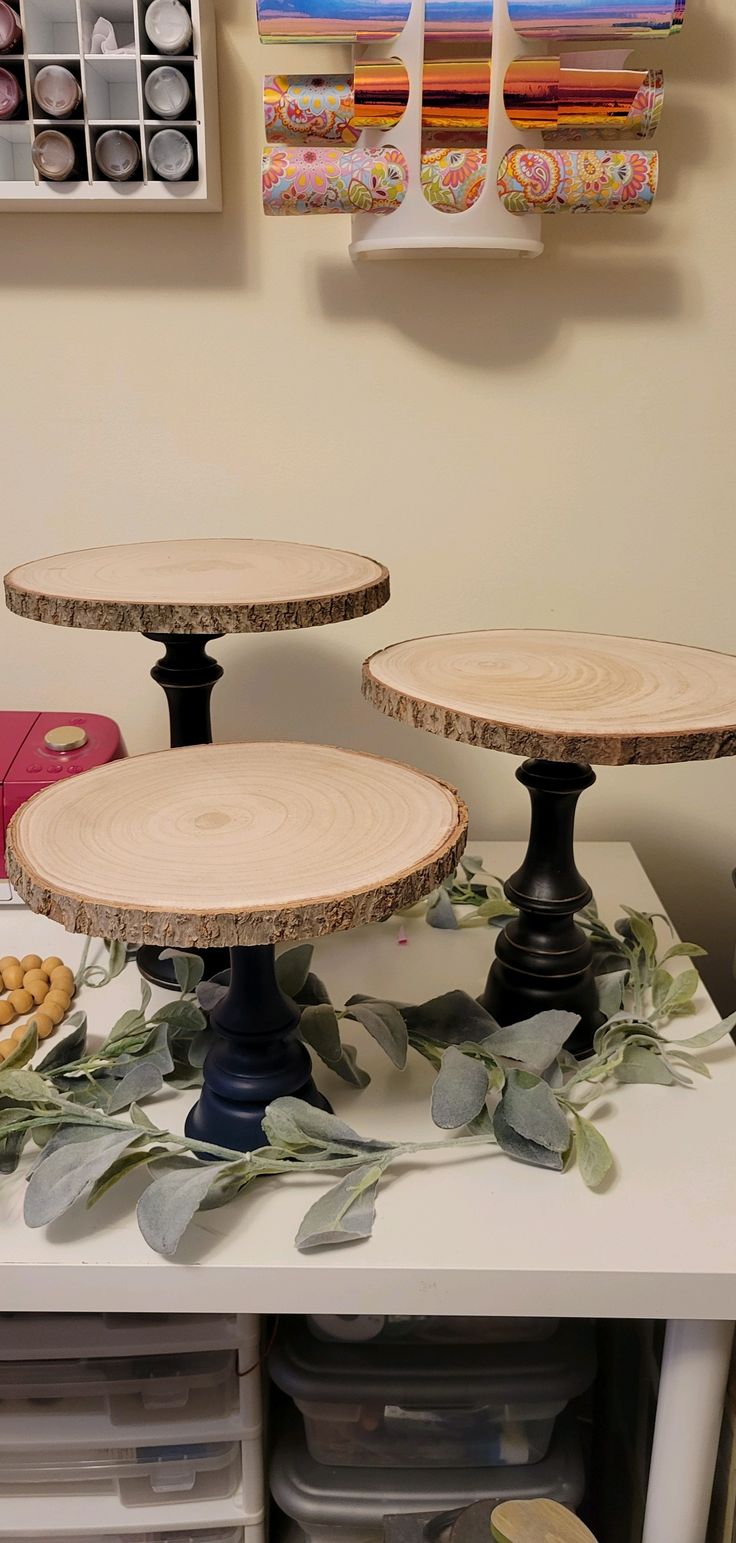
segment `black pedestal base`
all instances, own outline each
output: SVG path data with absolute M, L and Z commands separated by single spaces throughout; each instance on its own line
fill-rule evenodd
M 140 973 L 151 984 L 175 991 L 179 989 L 175 973 L 173 960 L 161 958 L 162 950 L 151 945 L 143 945 L 137 950 L 136 959 Z M 203 978 L 208 980 L 229 967 L 230 954 L 228 949 L 215 949 L 203 950 L 191 948 L 186 951 L 196 955 L 203 960 L 204 966 Z
M 188 1116 L 185 1128 L 188 1137 L 246 1152 L 266 1145 L 261 1125 L 267 1105 L 279 1097 L 294 1096 L 328 1112 L 331 1107 L 312 1081 L 310 1055 L 298 1032 L 299 1013 L 296 1005 L 281 992 L 275 977 L 273 945 L 233 948 L 230 957 L 230 986 L 227 994 L 211 1013 L 213 1041 L 204 1066 L 204 1086 L 199 1100 Z
M 575 866 L 573 844 L 575 808 L 581 792 L 596 780 L 590 766 L 539 760 L 526 761 L 515 774 L 529 790 L 532 804 L 530 840 L 523 865 L 504 885 L 506 897 L 519 908 L 519 916 L 508 923 L 501 934 L 481 1003 L 503 1027 L 554 1007 L 577 1013 L 581 1020 L 566 1046 L 574 1055 L 584 1055 L 592 1049 L 593 1035 L 604 1018 L 599 1009 L 591 943 L 573 917 L 589 903 L 593 893 Z

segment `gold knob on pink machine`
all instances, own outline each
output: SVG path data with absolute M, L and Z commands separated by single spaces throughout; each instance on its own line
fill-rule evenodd
M 87 742 L 88 737 L 84 727 L 71 725 L 63 725 L 51 729 L 44 734 L 44 744 L 49 750 L 60 753 L 82 748 Z

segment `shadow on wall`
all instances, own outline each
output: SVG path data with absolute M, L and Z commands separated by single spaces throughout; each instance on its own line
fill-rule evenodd
M 329 320 L 377 319 L 404 334 L 429 353 L 474 368 L 516 368 L 550 348 L 566 324 L 578 320 L 585 326 L 599 318 L 635 328 L 643 321 L 666 323 L 681 315 L 696 320 L 703 310 L 700 274 L 684 261 L 678 239 L 678 219 L 692 216 L 695 201 L 692 194 L 705 167 L 710 185 L 715 173 L 728 174 L 730 149 L 709 127 L 718 123 L 717 85 L 733 79 L 734 39 L 697 0 L 691 1 L 682 38 L 632 49 L 632 63 L 641 68 L 663 65 L 666 85 L 665 110 L 656 145 L 661 154 L 660 186 L 654 210 L 646 216 L 601 215 L 548 217 L 542 221 L 545 252 L 539 260 L 513 263 L 446 259 L 349 264 L 349 259 L 314 264 L 312 276 L 317 302 Z M 691 197 L 684 216 L 679 215 L 679 201 L 689 190 Z
M 142 293 L 153 290 L 245 288 L 255 283 L 254 265 L 256 242 L 246 240 L 243 191 L 247 180 L 259 179 L 260 138 L 254 142 L 252 128 L 260 108 L 260 98 L 235 47 L 234 26 L 239 14 L 238 0 L 216 0 L 223 184 L 223 214 L 153 215 L 143 213 L 106 215 L 82 213 L 16 215 L 0 215 L 1 282 L 3 287 L 96 290 L 130 289 Z M 44 240 L 39 242 L 39 220 L 44 226 Z

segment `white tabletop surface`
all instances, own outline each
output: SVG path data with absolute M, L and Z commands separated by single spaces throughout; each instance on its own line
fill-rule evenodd
M 714 1078 L 698 1079 L 695 1089 L 624 1086 L 589 1108 L 616 1154 L 617 1175 L 605 1194 L 590 1193 L 575 1170 L 562 1175 L 513 1163 L 497 1151 L 416 1158 L 382 1186 L 372 1240 L 303 1256 L 292 1242 L 305 1209 L 327 1185 L 313 1176 L 270 1182 L 223 1210 L 207 1212 L 190 1230 L 173 1262 L 150 1252 L 134 1225 L 134 1201 L 144 1182 L 132 1177 L 97 1204 L 93 1218 L 80 1206 L 46 1230 L 29 1231 L 22 1222 L 23 1177 L 0 1178 L 0 1304 L 3 1310 L 424 1312 L 736 1319 L 736 1050 L 728 1041 L 707 1054 Z M 408 942 L 400 947 L 395 920 L 318 942 L 314 963 L 338 1005 L 357 990 L 415 1002 L 460 985 L 477 994 L 484 982 L 495 936 L 490 928 L 438 933 L 421 920 L 407 923 Z M 316 1063 L 316 1078 L 340 1115 L 365 1134 L 422 1140 L 438 1135 L 427 1114 L 433 1071 L 413 1051 L 406 1071 L 396 1072 L 359 1025 L 345 1025 L 374 1081 L 363 1093 L 346 1087 Z M 592 842 L 578 847 L 579 866 L 593 885 L 602 915 L 613 922 L 622 903 L 656 911 L 661 904 L 630 845 Z M 56 952 L 73 964 L 83 946 L 50 921 L 13 907 L 0 910 L 2 952 Z M 113 983 L 80 996 L 93 1028 L 103 1032 L 138 997 L 135 965 Z M 522 856 L 521 843 L 471 843 L 468 851 L 483 854 L 489 870 L 506 877 Z M 164 1093 L 150 1109 L 160 1124 L 179 1130 L 195 1095 Z M 717 1010 L 701 987 L 695 1016 L 680 1020 L 680 1033 L 693 1033 L 718 1020 Z

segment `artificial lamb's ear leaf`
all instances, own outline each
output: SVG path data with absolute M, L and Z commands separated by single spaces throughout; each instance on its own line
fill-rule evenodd
M 409 1031 L 436 1041 L 444 1045 L 466 1041 L 481 1042 L 498 1027 L 491 1015 L 469 994 L 461 990 L 453 990 L 419 1005 L 402 1008 L 402 1015 Z
M 576 1112 L 574 1116 L 575 1126 L 575 1145 L 578 1164 L 583 1180 L 589 1188 L 598 1188 L 610 1174 L 614 1165 L 613 1156 L 607 1143 L 597 1127 Z
M 546 1082 L 533 1074 L 523 1071 L 511 1071 L 508 1076 L 502 1099 L 503 1116 L 508 1124 L 522 1137 L 553 1152 L 561 1153 L 567 1150 L 570 1142 L 570 1129 L 567 1121 L 552 1090 Z
M 85 1050 L 87 1037 L 87 1016 L 85 1012 L 79 1011 L 67 1018 L 67 1026 L 73 1031 L 54 1046 L 40 1063 L 38 1070 L 47 1073 L 52 1070 L 60 1070 L 81 1058 Z
M 517 1023 L 496 1030 L 482 1041 L 484 1046 L 493 1056 L 517 1062 L 529 1070 L 541 1074 L 552 1063 L 580 1020 L 578 1014 L 558 1009 L 549 1009 Z
M 0 1084 L 4 1093 L 5 1087 L 2 1081 L 3 1074 L 12 1070 L 18 1070 L 24 1067 L 32 1058 L 38 1046 L 38 1034 L 33 1019 L 30 1019 L 23 1036 L 9 1056 L 0 1065 Z
M 197 988 L 196 993 L 197 1003 L 203 1012 L 210 1013 L 227 994 L 229 988 L 226 984 L 213 980 L 203 980 Z
M 174 970 L 178 986 L 183 995 L 189 995 L 195 992 L 202 979 L 204 971 L 204 959 L 196 953 L 169 948 L 162 951 L 160 956 L 163 960 L 173 959 Z
M 622 969 L 613 971 L 597 976 L 596 983 L 598 994 L 599 1007 L 606 1021 L 620 1010 L 623 1004 L 625 987 L 629 971 Z
M 145 1191 L 138 1203 L 136 1214 L 140 1230 L 145 1240 L 153 1250 L 168 1257 L 173 1256 L 185 1231 L 212 1190 L 230 1169 L 240 1168 L 241 1164 L 187 1161 L 176 1165 L 160 1177 L 155 1178 Z
M 623 1083 L 640 1083 L 673 1086 L 678 1080 L 661 1055 L 643 1045 L 628 1044 L 624 1047 L 622 1064 L 615 1070 L 616 1080 Z
M 456 930 L 459 925 L 452 903 L 445 889 L 439 889 L 427 909 L 426 918 L 429 925 L 434 928 L 446 930 Z
M 393 1143 L 380 1142 L 362 1137 L 350 1127 L 332 1114 L 293 1097 L 284 1097 L 274 1101 L 268 1106 L 262 1125 L 265 1137 L 272 1146 L 296 1152 L 316 1149 L 350 1151 L 358 1153 L 362 1151 L 384 1150 Z
M 727 1036 L 736 1028 L 736 1011 L 724 1020 L 708 1029 L 702 1031 L 679 1042 L 687 1049 L 703 1049 L 708 1048 Z
M 166 1003 L 155 1011 L 151 1019 L 151 1025 L 166 1024 L 172 1035 L 177 1039 L 183 1035 L 196 1034 L 206 1027 L 206 1018 L 201 1008 L 192 1000 L 176 999 Z
M 654 972 L 652 978 L 652 998 L 655 1009 L 661 1016 L 670 1017 L 691 1009 L 692 1002 L 700 983 L 700 978 L 696 969 L 686 969 L 674 977 L 660 966 Z
M 294 998 L 306 983 L 314 950 L 312 944 L 302 944 L 279 955 L 276 960 L 275 969 L 276 979 L 281 990 L 286 996 Z
M 357 1167 L 311 1206 L 303 1219 L 296 1236 L 296 1245 L 300 1252 L 319 1247 L 361 1240 L 371 1235 L 375 1218 L 375 1204 L 377 1189 L 384 1170 L 380 1164 L 366 1164 Z
M 134 1127 L 129 1130 L 104 1129 L 91 1139 L 81 1142 L 72 1140 L 50 1152 L 46 1148 L 28 1183 L 25 1197 L 24 1216 L 27 1225 L 33 1228 L 46 1225 L 61 1216 L 78 1200 L 87 1195 L 97 1181 L 120 1156 L 126 1148 L 143 1139 L 141 1130 Z
M 454 1130 L 466 1125 L 476 1118 L 484 1108 L 489 1089 L 488 1071 L 482 1061 L 465 1054 L 455 1046 L 449 1046 L 444 1053 L 439 1072 L 432 1089 L 431 1112 L 434 1123 L 442 1129 Z
M 111 1115 L 121 1111 L 133 1104 L 160 1091 L 163 1086 L 163 1078 L 159 1067 L 148 1059 L 133 1064 L 116 1086 L 106 1112 Z
M 493 1113 L 493 1131 L 499 1146 L 509 1156 L 531 1165 L 562 1171 L 565 1162 L 560 1152 L 551 1150 L 520 1135 L 506 1120 L 501 1102 Z
M 342 1043 L 337 1016 L 330 1003 L 321 1003 L 303 1008 L 300 1020 L 300 1031 L 304 1040 L 321 1060 L 340 1078 L 351 1085 L 362 1088 L 368 1085 L 370 1078 L 357 1064 L 357 1056 L 353 1046 Z
M 408 1031 L 401 1013 L 390 1003 L 383 1001 L 371 1001 L 371 1003 L 353 1004 L 349 1010 L 349 1017 L 359 1022 L 376 1041 L 392 1062 L 399 1070 L 406 1065 L 408 1046 Z

